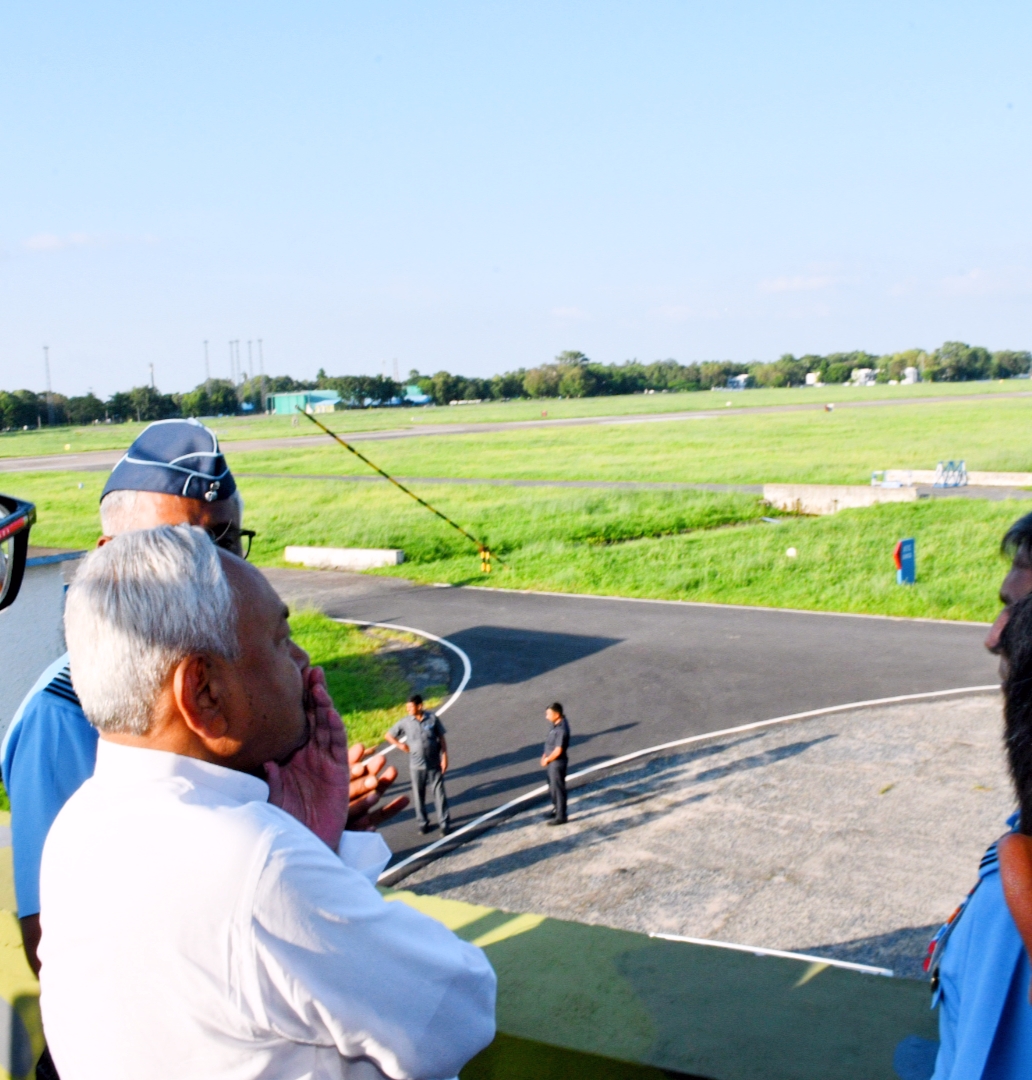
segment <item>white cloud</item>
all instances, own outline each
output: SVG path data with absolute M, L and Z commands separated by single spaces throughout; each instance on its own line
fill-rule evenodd
M 777 293 L 815 291 L 826 288 L 835 283 L 835 278 L 824 275 L 814 275 L 808 276 L 799 275 L 795 276 L 783 276 L 765 280 L 760 282 L 759 288 L 762 293 Z
M 32 252 L 52 252 L 87 246 L 107 246 L 113 243 L 130 244 L 153 244 L 158 242 L 156 237 L 149 234 L 137 236 L 107 236 L 82 232 L 73 232 L 68 234 L 42 233 L 36 234 L 24 240 L 21 245 L 24 250 Z
M 980 268 L 975 268 L 965 273 L 946 277 L 940 280 L 940 290 L 947 295 L 958 296 L 980 296 L 1025 294 L 1032 290 L 1032 275 L 1026 267 L 1003 267 L 995 270 L 987 271 Z
M 85 246 L 100 242 L 100 238 L 86 233 L 77 232 L 67 234 L 62 236 L 50 233 L 40 233 L 28 238 L 23 242 L 23 246 L 26 250 L 44 252 L 61 250 L 73 247 Z
M 683 304 L 666 305 L 653 309 L 656 315 L 666 320 L 678 323 L 692 320 L 707 319 L 711 320 L 723 318 L 730 313 L 728 308 L 721 309 L 711 302 L 702 306 Z

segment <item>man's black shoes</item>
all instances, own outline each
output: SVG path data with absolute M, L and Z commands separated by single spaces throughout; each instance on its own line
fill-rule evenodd
M 442 836 L 447 836 L 451 831 L 451 826 L 447 823 L 442 823 L 439 827 Z
M 431 832 L 431 825 L 428 823 L 424 823 L 419 826 L 419 830 L 421 834 L 425 835 Z
M 564 825 L 568 822 L 566 818 L 551 817 L 551 819 L 546 822 L 546 826 L 555 826 Z

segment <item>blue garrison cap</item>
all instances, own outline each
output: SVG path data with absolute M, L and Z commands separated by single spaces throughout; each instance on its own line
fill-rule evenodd
M 114 468 L 103 490 L 101 501 L 110 492 L 119 490 L 150 491 L 212 502 L 227 500 L 236 491 L 236 484 L 218 444 L 216 434 L 193 418 L 157 421 L 151 424 L 140 434 Z

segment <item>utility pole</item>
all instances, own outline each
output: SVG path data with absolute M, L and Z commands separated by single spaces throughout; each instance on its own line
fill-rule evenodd
M 228 344 L 229 348 L 230 374 L 230 378 L 231 384 L 235 385 L 235 377 L 233 345 L 233 341 L 231 339 Z
M 208 348 L 208 341 L 205 339 L 204 344 L 205 381 L 206 387 L 210 380 L 210 370 Z
M 260 380 L 260 396 L 262 411 L 267 411 L 265 388 L 265 380 L 262 339 L 258 339 L 258 349 Z
M 54 427 L 54 413 L 49 362 L 49 349 L 47 345 L 43 346 L 45 366 L 46 390 L 46 397 L 48 416 L 48 426 Z
M 253 369 L 252 348 L 252 341 L 248 339 L 248 368 L 246 373 L 249 377 L 253 377 L 254 373 Z
M 154 368 L 154 363 L 150 361 L 150 376 L 151 386 L 152 390 L 156 390 Z

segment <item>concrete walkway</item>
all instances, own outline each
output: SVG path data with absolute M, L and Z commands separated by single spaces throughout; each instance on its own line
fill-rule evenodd
M 567 827 L 546 827 L 539 806 L 406 878 L 405 887 L 421 893 L 628 930 L 663 933 L 789 950 L 890 968 L 898 974 L 919 978 L 927 941 L 974 883 L 980 854 L 1001 833 L 1014 801 L 1003 763 L 999 696 L 982 695 L 836 714 L 702 744 L 689 753 L 659 757 L 587 785 L 574 793 Z

